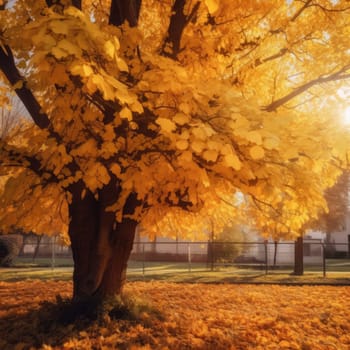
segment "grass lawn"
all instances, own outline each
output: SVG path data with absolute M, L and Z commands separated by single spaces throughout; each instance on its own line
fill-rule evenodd
M 206 283 L 261 283 L 265 284 L 272 283 L 295 284 L 343 284 L 350 285 L 350 264 L 349 260 L 332 260 L 327 263 L 327 273 L 325 278 L 320 267 L 306 266 L 304 276 L 294 276 L 292 273 L 292 267 L 288 267 L 275 269 L 270 269 L 266 272 L 263 266 L 253 268 L 248 266 L 243 267 L 231 266 L 216 266 L 212 271 L 210 266 L 202 263 L 150 262 L 145 263 L 132 261 L 129 262 L 128 275 L 128 280 L 133 281 L 139 281 L 162 280 L 171 282 Z M 21 260 L 16 261 L 15 267 L 7 268 L 0 268 L 0 281 L 16 281 L 30 279 L 53 280 L 71 280 L 73 269 L 71 265 L 71 260 L 65 259 L 55 261 L 57 266 L 50 267 L 51 259 L 42 259 L 34 263 Z

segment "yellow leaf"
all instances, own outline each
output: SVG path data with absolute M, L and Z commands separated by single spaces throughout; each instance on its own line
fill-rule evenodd
M 188 123 L 189 122 L 189 118 L 188 115 L 187 115 L 183 113 L 177 113 L 173 118 L 174 122 L 178 124 L 179 125 L 184 125 Z
M 219 6 L 219 0 L 205 0 L 205 3 L 207 7 L 210 14 L 212 14 L 217 11 L 217 10 Z
M 182 139 L 186 139 L 185 140 L 189 139 L 190 134 L 189 134 L 188 130 L 184 130 L 180 135 L 181 140 Z
M 107 100 L 114 100 L 115 95 L 113 90 L 111 86 L 105 80 L 102 76 L 98 74 L 94 74 L 93 76 L 92 74 L 92 81 L 102 93 L 103 94 L 103 98 Z
M 284 155 L 285 159 L 295 159 L 299 157 L 299 154 L 298 149 L 297 149 L 293 147 L 288 147 L 285 151 L 284 149 L 283 157 Z
M 183 162 L 192 162 L 192 153 L 189 151 L 184 151 L 184 153 L 183 151 L 179 157 L 179 160 Z
M 205 143 L 199 140 L 196 140 L 191 143 L 191 148 L 197 153 L 201 153 L 205 147 L 206 146 Z
M 176 147 L 180 150 L 186 150 L 188 147 L 188 141 L 184 139 L 181 139 L 176 142 Z
M 132 103 L 128 106 L 132 109 L 131 110 L 140 114 L 144 112 L 144 110 L 142 104 L 138 101 L 136 101 Z
M 211 149 L 219 151 L 221 148 L 222 144 L 220 142 L 209 140 L 207 143 L 208 150 L 209 149 Z
M 118 57 L 116 57 L 116 62 L 119 70 L 124 72 L 128 72 L 129 70 L 128 66 L 124 60 Z
M 138 125 L 138 124 L 132 121 L 129 123 L 129 126 L 132 131 L 133 130 L 137 130 L 139 126 Z
M 180 111 L 181 111 L 186 114 L 189 114 L 191 110 L 191 108 L 189 104 L 187 103 L 181 103 L 179 106 Z
M 55 65 L 51 73 L 51 79 L 54 79 L 56 83 L 58 83 L 62 85 L 66 84 L 68 82 L 66 81 L 67 75 L 65 70 L 65 66 L 60 64 L 61 65 Z
M 254 146 L 250 148 L 249 152 L 251 156 L 254 160 L 258 160 L 263 158 L 265 154 L 264 149 L 262 147 L 258 146 Z
M 93 70 L 92 69 L 89 65 L 83 64 L 82 66 L 83 72 L 83 76 L 89 76 L 93 74 Z
M 62 48 L 54 47 L 51 49 L 51 53 L 58 59 L 61 59 L 69 55 L 67 53 L 66 51 L 61 49 Z
M 207 134 L 204 128 L 202 127 L 195 127 L 197 128 L 193 128 L 192 131 L 193 135 L 198 139 L 202 140 L 206 140 L 207 138 Z
M 278 147 L 279 143 L 279 139 L 275 137 L 271 137 L 264 139 L 263 143 L 265 148 L 268 149 L 276 149 Z
M 89 76 L 93 74 L 93 70 L 92 69 L 89 65 L 85 64 L 81 64 L 83 65 L 74 65 L 71 69 L 71 73 L 74 75 L 79 75 L 83 77 L 85 77 Z
M 205 150 L 203 154 L 203 158 L 207 161 L 215 162 L 216 161 L 218 156 L 218 152 L 215 150 Z
M 109 40 L 105 42 L 104 47 L 105 52 L 107 55 L 108 56 L 113 59 L 115 55 L 115 50 L 116 52 L 114 44 Z
M 130 121 L 134 118 L 132 118 L 132 113 L 129 108 L 125 107 L 120 111 L 120 114 L 119 112 L 121 118 L 124 119 L 128 119 L 126 120 Z
M 51 35 L 47 35 L 46 36 L 45 31 L 40 31 L 39 33 L 32 36 L 31 39 L 34 45 L 40 47 L 38 46 L 44 47 L 47 49 L 54 47 L 56 45 L 56 41 Z
M 49 27 L 51 28 L 54 33 L 58 34 L 62 34 L 67 35 L 69 32 L 69 27 L 68 27 L 66 22 L 61 20 L 54 20 L 49 23 Z
M 110 168 L 111 172 L 117 176 L 120 176 L 121 170 L 120 166 L 117 164 L 113 164 Z
M 76 45 L 66 39 L 62 39 L 62 40 L 58 42 L 57 47 L 67 52 L 68 54 L 76 56 L 76 57 L 80 57 L 82 55 L 82 51 L 79 46 Z
M 42 72 L 48 72 L 50 71 L 52 67 L 49 62 L 45 61 L 47 60 L 42 60 L 38 65 L 38 69 Z
M 76 38 L 76 41 L 79 47 L 83 50 L 88 50 L 89 48 L 89 43 L 85 36 L 81 33 L 79 33 Z
M 261 145 L 262 143 L 262 139 L 261 134 L 257 131 L 250 131 L 244 135 L 246 139 L 253 143 L 258 144 L 256 145 Z
M 231 153 L 225 154 L 224 157 L 224 163 L 228 166 L 236 170 L 240 170 L 242 166 L 242 164 L 237 155 L 233 154 L 231 150 Z
M 280 349 L 284 349 L 283 348 L 287 349 L 291 349 L 291 345 L 290 342 L 286 341 L 287 340 L 282 340 L 278 345 Z
M 158 119 L 157 117 L 156 123 L 160 126 L 162 130 L 167 132 L 171 132 L 175 130 L 176 130 L 176 124 L 170 120 L 166 118 L 163 118 L 159 117 Z
M 64 14 L 70 16 L 78 18 L 84 18 L 84 14 L 77 8 L 72 6 L 68 6 L 64 11 Z

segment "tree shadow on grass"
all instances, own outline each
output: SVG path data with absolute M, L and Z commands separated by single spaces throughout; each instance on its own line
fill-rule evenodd
M 152 319 L 164 320 L 163 315 L 157 310 L 147 304 L 143 304 L 138 301 L 122 301 L 118 300 L 102 308 L 98 305 L 91 302 L 72 303 L 70 300 L 57 297 L 56 303 L 50 302 L 43 302 L 39 308 L 29 310 L 23 314 L 14 313 L 10 311 L 7 316 L 0 318 L 0 349 L 5 350 L 21 349 L 42 349 L 44 345 L 60 348 L 68 341 L 74 339 L 78 340 L 84 338 L 89 333 L 95 334 L 99 327 L 105 327 L 110 322 L 114 322 L 113 326 L 123 332 L 127 330 L 136 323 L 140 323 L 145 327 L 151 327 Z M 152 316 L 145 320 L 142 316 L 145 312 Z

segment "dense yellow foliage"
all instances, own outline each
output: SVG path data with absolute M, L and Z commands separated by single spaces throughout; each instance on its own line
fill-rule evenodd
M 40 303 L 44 301 L 54 301 L 57 293 L 66 298 L 71 292 L 71 284 L 67 282 L 53 281 L 27 281 L 14 283 L 0 282 L 0 294 L 2 302 L 0 308 L 0 346 L 2 350 L 39 349 L 74 349 L 78 350 L 101 349 L 126 349 L 179 350 L 183 349 L 252 350 L 279 350 L 283 349 L 308 350 L 347 350 L 350 346 L 350 326 L 348 312 L 350 305 L 350 287 L 313 286 L 243 285 L 231 285 L 177 284 L 161 282 L 135 282 L 127 284 L 126 291 L 161 312 L 162 320 L 147 312 L 140 313 L 138 321 L 116 320 L 106 320 L 102 324 L 94 323 L 84 326 L 84 322 L 63 326 L 47 320 L 44 307 L 40 310 Z
M 346 79 L 350 60 L 348 46 L 350 12 L 347 1 L 223 0 L 187 1 L 184 7 L 187 22 L 183 29 L 179 50 L 174 58 L 175 44 L 166 40 L 171 16 L 172 1 L 143 0 L 138 26 L 131 28 L 126 24 L 119 28 L 107 24 L 109 2 L 83 1 L 83 12 L 69 5 L 59 12 L 47 8 L 43 0 L 16 0 L 12 7 L 0 12 L 0 44 L 3 50 L 10 46 L 23 79 L 10 86 L 3 75 L 2 84 L 13 90 L 27 88 L 33 92 L 51 123 L 50 128 L 41 129 L 31 124 L 0 141 L 2 173 L 10 177 L 1 195 L 0 225 L 4 228 L 17 225 L 40 232 L 67 232 L 69 194 L 66 190 L 69 185 L 80 180 L 96 196 L 115 174 L 122 189 L 119 198 L 109 209 L 115 212 L 117 221 L 121 221 L 126 198 L 134 191 L 141 203 L 133 215 L 150 233 L 155 232 L 171 235 L 177 230 L 184 235 L 204 234 L 213 229 L 218 232 L 229 222 L 241 220 L 267 236 L 294 237 L 300 234 L 309 220 L 315 218 L 326 206 L 323 196 L 324 189 L 333 185 L 347 161 L 349 133 L 341 123 L 341 114 L 346 105 L 349 86 Z M 28 160 L 32 156 L 41 163 L 40 174 L 31 172 Z M 69 166 L 72 162 L 77 166 L 74 170 Z

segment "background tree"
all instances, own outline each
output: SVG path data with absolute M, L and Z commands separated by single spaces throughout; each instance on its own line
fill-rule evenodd
M 244 242 L 245 236 L 244 231 L 240 225 L 234 224 L 233 225 L 224 227 L 222 231 L 213 237 L 213 239 L 209 241 L 208 246 L 208 261 L 213 262 L 233 263 L 234 259 L 236 258 L 244 252 L 244 246 L 238 243 Z
M 326 254 L 334 254 L 334 248 L 332 245 L 331 235 L 333 232 L 342 231 L 346 228 L 347 222 L 347 217 L 349 213 L 349 172 L 345 171 L 337 180 L 336 184 L 325 191 L 325 198 L 327 202 L 328 210 L 320 215 L 318 219 L 315 222 L 311 223 L 311 227 L 326 233 Z
M 1 235 L 0 238 L 0 266 L 8 267 L 12 265 L 14 260 L 18 255 L 22 246 L 23 242 L 23 239 L 21 235 L 17 234 L 13 234 L 11 235 Z
M 313 225 L 315 228 L 320 230 L 326 233 L 328 237 L 333 232 L 342 231 L 346 225 L 346 217 L 349 211 L 349 174 L 347 170 L 338 178 L 336 183 L 330 188 L 326 189 L 325 193 L 325 197 L 327 204 L 328 208 L 327 212 L 322 213 L 317 220 Z
M 104 298 L 121 292 L 136 227 L 140 222 L 150 235 L 155 231 L 169 236 L 177 226 L 185 234 L 198 237 L 213 228 L 218 233 L 229 222 L 243 217 L 266 236 L 272 230 L 282 236 L 296 237 L 305 224 L 325 207 L 324 189 L 334 184 L 345 162 L 348 149 L 348 133 L 340 126 L 339 113 L 344 105 L 350 61 L 348 52 L 349 6 L 346 1 L 331 2 L 322 0 L 286 1 L 173 0 L 51 1 L 17 0 L 5 5 L 0 12 L 0 66 L 5 87 L 16 92 L 34 121 L 19 135 L 10 135 L 1 141 L 1 168 L 9 176 L 1 197 L 0 225 L 8 229 L 15 224 L 27 231 L 34 230 L 38 233 L 58 231 L 69 236 L 74 258 L 74 299 Z

